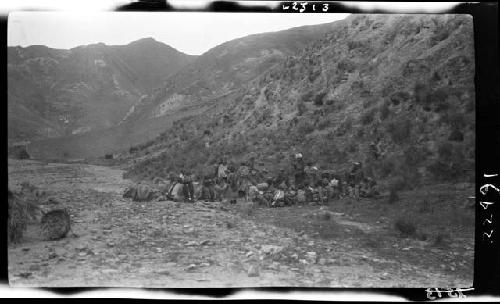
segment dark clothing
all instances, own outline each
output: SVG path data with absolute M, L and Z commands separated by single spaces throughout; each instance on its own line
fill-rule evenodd
M 306 180 L 306 174 L 303 172 L 299 173 L 295 173 L 295 186 L 297 189 L 301 189 L 304 188 Z
M 293 169 L 295 180 L 295 185 L 297 189 L 303 188 L 306 180 L 305 167 L 304 163 L 302 159 L 297 159 L 293 164 Z
M 189 200 L 194 200 L 194 186 L 192 180 L 193 180 L 191 175 L 185 174 L 187 175 L 181 175 L 182 184 L 184 185 L 183 189 L 184 195 L 185 198 Z

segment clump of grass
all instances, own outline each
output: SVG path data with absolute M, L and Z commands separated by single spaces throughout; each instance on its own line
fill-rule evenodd
M 420 213 L 428 213 L 433 211 L 432 208 L 432 206 L 429 200 L 425 199 L 420 202 L 420 203 L 418 211 Z
M 13 243 L 17 243 L 21 241 L 24 233 L 27 227 L 29 220 L 35 218 L 39 210 L 39 208 L 34 201 L 26 197 L 22 197 L 8 190 L 8 241 Z
M 417 232 L 417 229 L 413 221 L 412 221 L 408 218 L 400 218 L 398 219 L 397 219 L 394 225 L 394 228 L 399 232 L 400 232 L 401 236 L 406 237 L 412 237 L 416 236 Z
M 442 247 L 446 246 L 448 238 L 448 235 L 445 233 L 441 231 L 436 234 L 433 244 L 432 242 L 432 246 L 437 247 Z
M 400 200 L 397 190 L 393 187 L 392 186 L 389 192 L 389 196 L 387 200 L 387 203 L 391 205 Z

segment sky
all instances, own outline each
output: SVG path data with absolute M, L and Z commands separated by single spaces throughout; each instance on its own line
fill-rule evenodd
M 123 45 L 142 38 L 150 37 L 169 45 L 184 53 L 192 55 L 199 55 L 224 42 L 252 34 L 282 30 L 299 26 L 326 23 L 346 18 L 349 14 L 304 14 L 233 13 L 185 12 L 157 12 L 153 13 L 137 12 L 32 12 L 12 12 L 8 18 L 8 46 L 14 46 L 45 45 L 49 47 L 67 49 L 78 46 L 102 42 L 108 45 Z

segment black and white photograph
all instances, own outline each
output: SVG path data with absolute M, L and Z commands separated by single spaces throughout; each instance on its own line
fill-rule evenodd
M 432 288 L 472 287 L 474 272 L 476 115 L 474 29 L 472 16 L 467 14 L 237 13 L 213 12 L 70 12 L 17 11 L 8 15 L 7 65 L 8 199 L 8 277 L 11 287 L 239 288 L 243 287 Z

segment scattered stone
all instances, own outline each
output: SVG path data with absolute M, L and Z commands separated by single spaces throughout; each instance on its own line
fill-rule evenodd
M 210 241 L 209 240 L 205 240 L 203 241 L 198 245 L 202 246 L 205 245 L 209 245 Z
M 252 251 L 248 251 L 250 252 L 247 252 L 245 256 L 248 257 L 252 256 L 254 253 Z
M 195 241 L 190 241 L 186 243 L 186 246 L 196 246 L 199 244 Z
M 19 273 L 17 276 L 24 278 L 27 278 L 32 276 L 33 274 L 30 272 L 22 272 L 24 273 Z
M 30 248 L 22 248 L 22 251 L 26 252 L 30 250 Z
M 107 245 L 109 247 L 113 247 L 116 245 L 112 242 L 108 242 Z
M 31 265 L 29 268 L 30 271 L 39 271 L 41 269 L 40 265 L 38 265 L 34 264 L 36 265 Z
M 156 271 L 157 274 L 166 275 L 170 275 L 170 272 L 167 270 L 159 270 L 161 271 Z
M 259 266 L 251 265 L 249 268 L 247 273 L 249 277 L 256 277 L 260 276 L 259 270 L 258 267 Z
M 191 264 L 187 266 L 185 270 L 188 271 L 192 271 L 196 269 L 196 265 L 195 264 Z

